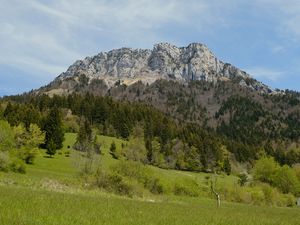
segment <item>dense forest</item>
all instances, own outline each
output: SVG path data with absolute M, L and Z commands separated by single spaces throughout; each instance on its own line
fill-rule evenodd
M 131 140 L 132 145 L 130 149 L 138 148 L 134 153 L 126 151 L 126 146 L 122 153 L 113 153 L 116 158 L 121 154 L 128 158 L 165 168 L 173 168 L 182 170 L 203 171 L 223 171 L 229 174 L 231 170 L 231 164 L 237 162 L 246 162 L 251 164 L 256 160 L 265 155 L 273 156 L 281 165 L 285 164 L 292 165 L 300 162 L 300 152 L 297 144 L 300 136 L 300 111 L 296 108 L 299 104 L 299 94 L 288 91 L 284 94 L 275 96 L 267 95 L 259 95 L 259 100 L 250 98 L 249 94 L 233 95 L 227 98 L 221 99 L 228 91 L 233 92 L 223 84 L 218 84 L 217 87 L 209 83 L 190 83 L 190 90 L 201 87 L 200 92 L 214 92 L 211 102 L 218 101 L 220 105 L 219 109 L 214 112 L 213 119 L 218 122 L 213 126 L 209 126 L 207 109 L 192 97 L 188 99 L 184 87 L 180 89 L 180 95 L 175 91 L 167 88 L 170 84 L 160 81 L 152 86 L 142 90 L 140 84 L 132 87 L 118 86 L 106 96 L 100 96 L 93 93 L 74 93 L 67 95 L 55 95 L 51 97 L 45 94 L 37 95 L 33 93 L 17 96 L 13 96 L 2 99 L 1 117 L 9 122 L 10 126 L 17 126 L 22 123 L 27 131 L 31 124 L 36 124 L 46 134 L 46 142 L 41 145 L 47 149 L 50 154 L 55 153 L 55 149 L 59 149 L 62 141 L 63 132 L 85 132 L 79 142 L 93 142 L 91 132 Z M 152 89 L 157 89 L 168 97 L 166 110 L 158 109 L 150 103 L 136 99 L 123 100 L 120 96 L 119 88 L 138 96 Z M 206 122 L 190 119 L 185 121 L 181 118 L 192 108 L 188 106 L 198 106 Z M 176 105 L 177 114 L 171 113 L 172 105 Z M 264 100 L 266 104 L 274 103 L 273 105 L 266 107 L 260 102 Z M 293 109 L 287 114 L 282 112 L 288 108 Z M 273 107 L 277 103 L 276 109 L 271 112 L 268 108 Z M 113 98 L 113 91 L 118 93 Z M 79 150 L 84 148 L 77 146 Z M 138 147 L 142 144 L 143 148 Z

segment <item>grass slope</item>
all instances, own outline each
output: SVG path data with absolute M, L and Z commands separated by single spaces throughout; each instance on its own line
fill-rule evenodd
M 217 208 L 215 201 L 205 198 L 198 198 L 171 196 L 149 196 L 139 199 L 131 199 L 93 190 L 86 190 L 82 188 L 77 177 L 80 153 L 71 150 L 71 157 L 65 157 L 64 152 L 69 151 L 68 145 L 72 146 L 76 138 L 76 134 L 66 134 L 66 139 L 61 154 L 57 154 L 54 158 L 47 158 L 44 152 L 39 152 L 34 165 L 27 166 L 27 174 L 5 173 L 0 173 L 0 224 L 11 225 L 63 225 L 82 224 L 86 225 L 109 224 L 162 224 L 166 225 L 189 224 L 250 225 L 262 224 L 283 225 L 295 225 L 300 224 L 300 211 L 296 208 L 285 208 L 265 207 L 223 202 L 221 208 Z M 177 183 L 184 182 L 186 178 L 192 178 L 201 183 L 204 182 L 206 174 L 200 173 L 193 173 L 171 170 L 167 170 L 151 167 L 153 173 L 161 178 L 167 187 Z M 113 140 L 119 149 L 124 141 L 114 138 L 99 135 L 98 139 L 102 144 L 102 150 L 101 163 L 107 168 L 118 162 L 109 156 L 109 147 Z M 231 176 L 218 179 L 221 185 L 231 185 L 236 178 Z
M 299 210 L 286 208 L 257 207 L 239 204 L 225 203 L 222 207 L 217 209 L 214 201 L 203 199 L 187 199 L 184 201 L 174 201 L 150 202 L 134 200 L 111 196 L 94 196 L 79 194 L 58 193 L 38 190 L 33 190 L 26 188 L 8 187 L 2 186 L 0 189 L 1 200 L 0 205 L 1 216 L 0 217 L 0 224 L 13 225 L 71 225 L 123 224 L 138 225 L 142 224 L 181 225 L 205 224 L 226 225 L 254 225 L 258 224 L 281 225 L 294 225 L 299 224 L 300 218 Z

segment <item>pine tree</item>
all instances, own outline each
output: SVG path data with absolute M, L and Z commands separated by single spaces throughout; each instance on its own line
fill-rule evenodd
M 223 165 L 224 172 L 228 175 L 230 175 L 231 171 L 231 166 L 230 162 L 228 158 L 227 157 L 224 161 L 224 167 Z
M 93 140 L 92 130 L 89 122 L 85 119 L 80 125 L 80 128 L 77 137 L 76 143 L 74 147 L 75 149 L 80 151 L 87 152 L 93 148 Z
M 54 155 L 55 155 L 57 147 L 52 139 L 47 143 L 46 147 L 47 149 L 46 153 L 51 157 Z
M 45 139 L 45 146 L 48 151 L 46 152 L 50 155 L 54 155 L 57 149 L 61 149 L 63 145 L 64 138 L 64 134 L 62 124 L 62 119 L 59 111 L 57 108 L 53 108 L 48 115 L 45 121 L 44 126 L 44 130 L 46 134 Z

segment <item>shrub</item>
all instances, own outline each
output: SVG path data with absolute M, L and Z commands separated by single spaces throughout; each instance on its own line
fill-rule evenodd
M 19 157 L 24 160 L 25 163 L 28 164 L 33 164 L 35 158 L 37 153 L 36 149 L 33 149 L 24 147 L 20 149 L 19 150 Z
M 247 174 L 243 173 L 241 173 L 237 176 L 239 177 L 238 182 L 240 186 L 244 186 L 248 181 L 248 177 Z
M 300 164 L 297 165 L 293 167 L 295 168 L 293 168 L 297 177 L 299 182 L 300 182 Z
M 70 157 L 70 151 L 68 150 L 64 152 L 65 157 Z
M 112 169 L 113 171 L 123 176 L 127 177 L 131 179 L 134 179 L 140 182 L 140 183 L 144 183 L 152 174 L 150 169 L 149 169 L 139 162 L 131 161 L 126 161 L 120 160 Z
M 272 188 L 270 185 L 266 184 L 261 184 L 261 186 L 260 186 L 264 196 L 265 204 L 268 205 L 272 205 L 277 204 L 275 203 L 279 200 L 277 199 L 279 194 L 276 190 L 277 189 Z
M 291 207 L 295 205 L 296 200 L 294 196 L 291 194 L 287 194 L 285 195 L 284 196 L 285 202 L 285 206 Z
M 153 176 L 153 175 L 150 169 L 149 169 L 139 162 L 131 161 L 121 161 L 112 168 L 114 172 L 120 175 L 136 181 L 141 184 L 152 193 L 156 194 L 160 194 L 164 192 L 164 188 L 159 179 Z
M 11 161 L 10 165 L 10 169 L 14 172 L 21 173 L 25 173 L 26 171 L 25 165 L 23 161 L 22 160 L 17 158 L 13 158 Z
M 186 186 L 176 183 L 174 186 L 174 190 L 173 191 L 175 195 L 185 196 L 189 196 L 196 197 L 198 196 L 198 193 L 194 192 L 194 190 L 192 190 Z
M 102 188 L 110 192 L 112 192 L 121 195 L 125 195 L 131 197 L 134 195 L 134 190 L 133 186 L 129 184 L 130 183 L 124 181 L 124 178 L 120 175 L 115 173 L 109 174 L 104 173 L 100 171 L 99 170 L 96 174 L 96 185 L 100 188 Z
M 200 195 L 200 191 L 201 191 L 199 186 L 195 180 L 191 178 L 183 178 L 185 179 L 180 179 L 176 180 L 173 190 L 174 194 L 176 195 L 189 196 L 196 197 Z
M 146 163 L 147 161 L 147 151 L 145 147 L 143 139 L 137 138 L 130 138 L 128 143 L 126 147 L 122 149 L 122 152 L 126 159 L 139 162 Z
M 263 205 L 264 203 L 265 197 L 263 192 L 259 190 L 253 189 L 255 190 L 251 191 L 251 195 L 252 203 L 256 205 Z
M 274 178 L 274 182 L 275 186 L 279 188 L 283 193 L 289 193 L 298 194 L 300 193 L 299 186 L 299 182 L 295 173 L 294 170 L 289 167 L 290 166 L 285 165 L 285 166 L 279 168 Z
M 275 183 L 274 182 L 274 176 L 276 173 L 279 167 L 278 163 L 276 162 L 275 162 L 274 158 L 268 157 L 264 157 L 256 161 L 253 171 L 254 177 L 257 180 L 271 184 Z
M 7 152 L 1 152 L 0 150 L 0 171 L 8 172 L 7 171 L 9 170 L 10 160 L 9 156 Z
M 0 120 L 0 150 L 3 151 L 8 151 L 12 149 L 15 145 L 16 144 L 14 138 L 13 130 L 12 129 L 7 121 Z
M 144 184 L 144 187 L 150 191 L 151 193 L 156 194 L 160 194 L 164 193 L 164 188 L 162 184 L 161 184 L 159 179 L 157 178 L 150 178 L 146 179 L 146 180 Z

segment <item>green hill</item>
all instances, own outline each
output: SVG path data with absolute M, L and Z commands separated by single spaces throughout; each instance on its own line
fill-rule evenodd
M 131 188 L 131 192 L 121 196 L 113 190 L 92 185 L 91 176 L 80 176 L 85 158 L 82 153 L 71 149 L 76 139 L 76 134 L 67 133 L 63 149 L 58 151 L 54 158 L 48 158 L 44 151 L 40 150 L 33 165 L 28 165 L 26 174 L 0 172 L 0 224 L 16 224 L 37 225 L 58 224 L 62 225 L 79 224 L 189 224 L 255 224 L 299 224 L 300 219 L 299 208 L 286 208 L 263 206 L 254 206 L 255 201 L 248 205 L 228 202 L 230 193 L 224 192 L 236 188 L 240 193 L 239 197 L 244 198 L 251 196 L 244 193 L 255 193 L 256 189 L 251 187 L 242 188 L 237 185 L 237 176 L 218 175 L 216 187 L 222 194 L 222 202 L 221 207 L 217 207 L 209 188 L 209 174 L 160 169 L 152 166 L 147 166 L 120 160 L 113 159 L 108 151 L 112 142 L 116 143 L 117 150 L 121 148 L 122 143 L 126 145 L 125 140 L 104 136 L 98 136 L 98 140 L 101 144 L 101 155 L 95 155 L 93 169 L 98 169 L 99 164 L 103 174 L 112 173 L 122 177 L 122 185 L 126 185 Z M 158 194 L 148 187 L 162 187 L 162 192 Z M 149 185 L 149 181 L 155 181 L 154 184 Z M 143 182 L 147 180 L 147 186 Z

